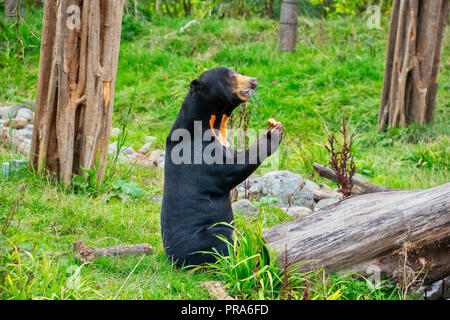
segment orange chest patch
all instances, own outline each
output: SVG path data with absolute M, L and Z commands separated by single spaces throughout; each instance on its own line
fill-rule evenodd
M 227 140 L 227 127 L 226 129 L 227 122 L 229 118 L 225 113 L 222 117 L 219 129 L 219 133 L 217 134 L 215 129 L 214 128 L 215 123 L 216 119 L 216 115 L 212 115 L 209 121 L 211 129 L 214 135 L 224 147 L 229 147 L 229 144 Z

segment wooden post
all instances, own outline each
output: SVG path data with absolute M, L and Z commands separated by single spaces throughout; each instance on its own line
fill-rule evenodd
M 404 127 L 412 123 L 424 124 L 432 121 L 436 103 L 436 99 L 441 50 L 449 6 L 449 0 L 415 0 L 405 1 L 395 0 L 392 9 L 383 88 L 379 117 L 379 129 L 382 130 L 386 126 L 400 126 Z
M 290 51 L 295 52 L 296 48 L 297 33 L 298 13 L 298 0 L 283 0 L 281 7 L 280 20 L 279 43 L 279 51 Z
M 81 167 L 92 170 L 98 161 L 97 176 L 99 183 L 103 179 L 111 126 L 115 83 L 119 51 L 124 0 L 67 0 L 65 1 L 45 1 L 39 73 L 36 98 L 35 125 L 32 141 L 30 160 L 32 167 L 40 172 L 44 170 L 57 173 L 62 183 L 69 185 L 73 174 L 83 174 Z

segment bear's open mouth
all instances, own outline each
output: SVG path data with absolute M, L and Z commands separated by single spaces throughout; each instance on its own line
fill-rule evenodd
M 241 90 L 240 93 L 243 97 L 247 98 L 251 98 L 254 94 L 255 91 L 252 89 L 247 89 L 245 90 Z
M 236 73 L 232 75 L 234 79 L 233 81 L 234 85 L 233 91 L 239 98 L 242 102 L 246 102 L 247 101 L 254 95 L 256 87 L 257 87 L 258 83 L 257 79 L 245 76 Z

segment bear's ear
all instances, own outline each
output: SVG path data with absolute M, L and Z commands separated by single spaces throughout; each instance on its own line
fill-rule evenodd
M 201 88 L 201 83 L 199 79 L 195 79 L 191 81 L 190 85 L 190 89 L 194 91 L 195 91 Z

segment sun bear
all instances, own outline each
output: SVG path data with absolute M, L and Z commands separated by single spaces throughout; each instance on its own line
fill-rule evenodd
M 211 252 L 214 248 L 222 254 L 228 254 L 226 243 L 217 236 L 231 240 L 233 215 L 230 196 L 230 191 L 250 176 L 266 158 L 276 151 L 282 139 L 282 127 L 281 123 L 269 128 L 260 135 L 256 142 L 244 151 L 235 151 L 227 138 L 227 121 L 234 109 L 242 103 L 246 102 L 252 97 L 257 86 L 257 79 L 241 75 L 233 70 L 221 67 L 208 70 L 190 83 L 190 89 L 182 105 L 166 140 L 164 184 L 161 218 L 161 230 L 164 248 L 167 256 L 179 266 L 197 265 L 215 261 L 214 256 L 201 252 Z

